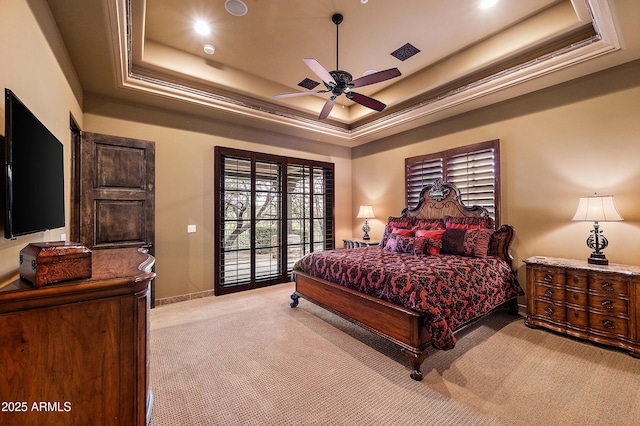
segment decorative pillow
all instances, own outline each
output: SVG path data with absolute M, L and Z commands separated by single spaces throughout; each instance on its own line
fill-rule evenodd
M 385 247 L 389 237 L 392 233 L 394 228 L 403 228 L 408 229 L 412 227 L 413 223 L 413 219 L 406 217 L 397 217 L 389 216 L 387 224 L 384 231 L 383 235 L 379 244 L 380 247 Z
M 444 233 L 442 240 L 442 246 L 441 253 L 446 254 L 450 254 L 463 256 L 486 257 L 488 254 L 490 238 L 494 231 L 491 229 L 475 229 L 453 228 L 449 228 Z
M 489 255 L 490 245 L 491 239 L 495 231 L 492 229 L 482 229 L 477 231 L 477 233 L 474 251 L 474 257 L 486 257 Z
M 494 220 L 490 217 L 457 217 L 445 216 L 444 220 L 446 229 L 494 229 Z
M 392 252 L 395 252 L 397 248 L 397 234 L 391 234 L 387 239 L 384 248 Z
M 408 236 L 398 235 L 395 239 L 397 243 L 395 251 L 399 253 L 415 254 L 416 252 L 414 246 L 415 242 L 415 238 L 411 236 L 411 237 Z
M 428 230 L 433 229 L 445 229 L 445 225 L 443 219 L 416 219 L 413 225 L 413 229 L 424 229 Z
M 415 234 L 415 229 L 396 228 L 394 227 L 392 231 L 392 234 L 396 234 L 407 237 L 413 237 Z
M 417 230 L 415 234 L 416 240 L 422 240 L 414 244 L 414 246 L 416 253 L 422 253 L 436 256 L 440 255 L 442 246 L 443 236 L 445 232 L 444 228 L 439 230 Z

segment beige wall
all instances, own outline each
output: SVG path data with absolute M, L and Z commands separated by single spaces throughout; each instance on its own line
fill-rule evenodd
M 516 237 L 512 249 L 520 280 L 524 285 L 523 259 L 536 255 L 585 259 L 591 254 L 585 243 L 593 224 L 571 221 L 580 196 L 594 194 L 613 194 L 625 222 L 600 224 L 611 245 L 604 251 L 608 259 L 614 263 L 640 264 L 640 124 L 640 60 L 620 67 L 441 122 L 354 149 L 352 156 L 353 190 L 353 210 L 360 204 L 372 203 L 377 218 L 371 222 L 373 239 L 381 236 L 386 216 L 399 214 L 404 206 L 404 158 L 487 140 L 501 139 L 502 222 L 514 225 Z M 354 218 L 354 233 L 359 232 L 360 221 Z
M 287 156 L 335 163 L 336 205 L 348 207 L 335 209 L 337 240 L 351 236 L 351 176 L 350 149 L 289 138 L 250 129 L 224 125 L 212 119 L 201 118 L 117 103 L 111 100 L 88 96 L 85 103 L 84 127 L 85 131 L 123 136 L 154 141 L 156 145 L 156 298 L 163 298 L 213 289 L 213 266 L 214 232 L 213 207 L 214 149 L 216 145 Z M 196 234 L 187 234 L 187 224 L 196 224 Z
M 9 1 L 1 0 L 0 5 L 0 56 L 2 62 L 0 66 L 0 90 L 11 89 L 18 97 L 64 145 L 65 171 L 65 182 L 69 181 L 70 172 L 69 127 L 70 113 L 82 125 L 81 99 L 77 98 L 73 93 L 79 93 L 79 83 L 75 75 L 68 73 L 68 68 L 63 69 L 69 62 L 54 24 L 47 7 L 39 0 L 25 1 Z M 0 285 L 15 278 L 19 267 L 19 251 L 31 242 L 53 241 L 60 240 L 63 233 L 69 234 L 66 227 L 45 232 L 19 237 L 15 240 L 7 240 L 0 236 Z M 0 104 L 0 132 L 4 135 L 4 100 Z M 66 222 L 69 222 L 69 188 L 67 184 L 66 192 Z

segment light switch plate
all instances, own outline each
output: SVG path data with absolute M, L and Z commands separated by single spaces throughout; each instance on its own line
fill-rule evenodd
M 190 233 L 195 233 L 196 231 L 196 225 L 194 224 L 190 225 L 188 225 L 187 228 L 187 232 Z

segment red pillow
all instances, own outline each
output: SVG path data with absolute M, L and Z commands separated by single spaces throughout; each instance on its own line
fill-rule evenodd
M 442 240 L 445 230 L 416 230 L 415 235 L 416 239 L 423 239 L 424 237 L 425 241 L 420 241 L 419 246 L 421 246 L 423 253 L 436 256 L 440 255 L 440 251 L 442 246 Z
M 413 237 L 416 231 L 413 229 L 396 228 L 394 227 L 392 231 L 392 234 L 397 234 L 403 236 L 409 237 Z

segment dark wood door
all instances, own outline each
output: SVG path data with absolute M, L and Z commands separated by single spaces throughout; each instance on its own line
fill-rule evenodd
M 84 132 L 79 139 L 79 149 L 75 149 L 74 175 L 77 181 L 74 188 L 77 193 L 74 198 L 77 206 L 77 226 L 72 226 L 72 237 L 85 246 L 93 250 L 133 247 L 145 247 L 153 256 L 155 237 L 155 142 Z M 74 228 L 78 233 L 77 239 L 73 234 Z
M 155 142 L 84 132 L 81 139 L 80 192 L 80 243 L 92 249 L 101 249 L 135 247 L 147 247 L 153 256 L 155 225 Z

